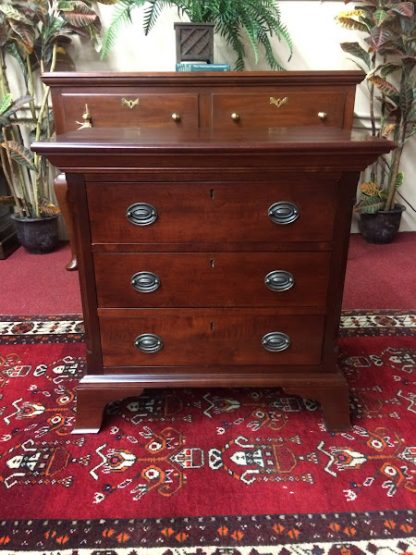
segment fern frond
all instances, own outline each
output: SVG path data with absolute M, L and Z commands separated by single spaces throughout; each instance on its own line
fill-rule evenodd
M 104 35 L 101 53 L 101 59 L 105 58 L 113 48 L 117 38 L 117 36 L 120 32 L 121 27 L 128 22 L 131 22 L 131 13 L 134 8 L 141 6 L 145 3 L 146 0 L 121 0 L 115 5 L 114 14 L 109 27 Z
M 147 2 L 147 6 L 144 11 L 143 24 L 144 31 L 145 35 L 149 35 L 148 34 L 155 24 L 163 8 L 172 4 L 173 3 L 165 0 L 153 0 Z

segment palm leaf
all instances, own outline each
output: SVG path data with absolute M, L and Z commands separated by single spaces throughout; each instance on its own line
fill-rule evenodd
M 114 14 L 109 27 L 104 35 L 101 53 L 101 58 L 105 58 L 109 53 L 113 47 L 122 26 L 126 23 L 131 21 L 131 11 L 136 7 L 142 6 L 146 0 L 120 0 L 114 10 Z
M 7 94 L 4 97 L 0 98 L 0 114 L 2 115 L 9 109 L 13 102 L 13 99 L 11 93 Z
M 148 34 L 155 24 L 163 8 L 170 3 L 163 0 L 153 0 L 148 2 L 148 4 L 144 11 L 143 22 L 144 31 L 146 36 Z

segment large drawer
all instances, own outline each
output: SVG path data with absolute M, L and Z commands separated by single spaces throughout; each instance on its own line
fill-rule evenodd
M 305 88 L 303 91 L 287 89 L 277 89 L 274 93 L 261 91 L 234 93 L 217 93 L 212 95 L 212 127 L 216 129 L 223 129 L 239 127 L 259 127 L 266 128 L 275 126 L 314 125 L 321 124 L 334 127 L 343 127 L 344 121 L 344 107 L 346 98 L 344 92 L 330 91 L 315 92 L 313 94 Z
M 266 241 L 272 243 L 279 241 L 329 241 L 332 237 L 336 198 L 336 185 L 333 178 L 320 175 L 318 183 L 316 177 L 286 175 L 279 183 L 216 183 L 210 184 L 122 183 L 105 183 L 91 182 L 87 184 L 87 191 L 93 243 L 184 243 L 193 244 L 234 242 L 248 245 Z
M 77 129 L 83 122 L 82 115 L 87 112 L 90 117 L 91 124 L 95 127 L 168 127 L 198 128 L 198 94 L 186 93 L 138 93 L 125 91 L 102 92 L 96 93 L 84 92 L 80 93 L 74 92 L 63 92 L 62 105 L 65 131 Z
M 225 253 L 212 252 L 208 253 L 129 253 L 116 254 L 94 253 L 98 304 L 102 307 L 175 307 L 246 306 L 301 306 L 323 308 L 326 302 L 330 254 L 326 252 Z
M 316 364 L 320 362 L 323 336 L 324 316 L 303 314 L 299 316 L 277 316 L 272 309 L 159 309 L 125 310 L 99 309 L 102 349 L 104 366 L 138 366 L 185 365 L 189 366 L 238 364 L 255 365 L 293 365 Z M 161 347 L 158 352 L 142 352 L 139 348 L 152 350 Z M 272 353 L 264 347 L 283 349 Z

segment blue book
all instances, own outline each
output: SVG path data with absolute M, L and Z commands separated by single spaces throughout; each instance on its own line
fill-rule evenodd
M 230 71 L 230 64 L 217 64 L 215 63 L 211 64 L 207 63 L 191 62 L 180 62 L 176 64 L 176 72 L 185 72 L 218 71 Z

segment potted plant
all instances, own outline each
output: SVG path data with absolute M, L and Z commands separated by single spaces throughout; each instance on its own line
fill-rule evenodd
M 97 38 L 101 23 L 90 1 L 84 0 L 71 1 L 55 0 L 4 0 L 0 6 L 0 152 L 2 166 L 10 194 L 0 197 L 0 202 L 13 204 L 18 237 L 23 246 L 30 252 L 48 252 L 54 249 L 58 241 L 57 217 L 59 213 L 52 187 L 53 171 L 46 159 L 29 151 L 31 142 L 51 137 L 53 133 L 52 112 L 49 103 L 49 88 L 41 83 L 41 74 L 45 71 L 54 71 L 71 34 L 87 35 L 92 41 Z M 20 91 L 12 90 L 9 84 L 11 73 L 18 77 Z
M 161 10 L 165 7 L 176 6 L 180 17 L 186 16 L 192 23 L 213 24 L 216 32 L 222 35 L 236 53 L 235 70 L 245 70 L 245 49 L 241 31 L 245 32 L 257 63 L 259 55 L 259 45 L 263 46 L 267 62 L 272 69 L 283 70 L 282 66 L 276 57 L 269 38 L 274 35 L 285 42 L 289 49 L 289 60 L 292 53 L 292 42 L 286 26 L 282 23 L 277 0 L 119 0 L 116 5 L 113 18 L 109 28 L 104 36 L 102 53 L 103 57 L 108 54 L 123 23 L 131 20 L 131 14 L 133 9 L 144 6 L 144 16 L 143 25 L 146 36 L 156 22 Z
M 368 86 L 371 130 L 373 136 L 390 137 L 397 146 L 389 155 L 382 156 L 369 168 L 363 173 L 363 181 L 359 187 L 359 197 L 355 209 L 359 215 L 359 228 L 365 239 L 371 242 L 382 243 L 390 242 L 398 231 L 402 212 L 405 207 L 397 201 L 398 190 L 404 178 L 401 168 L 401 160 L 405 145 L 416 132 L 416 23 L 415 0 L 403 2 L 395 0 L 367 0 L 355 2 L 355 9 L 337 15 L 337 20 L 343 27 L 361 32 L 362 41 L 348 42 L 340 44 L 343 50 L 354 57 L 357 64 L 366 74 L 366 82 Z

